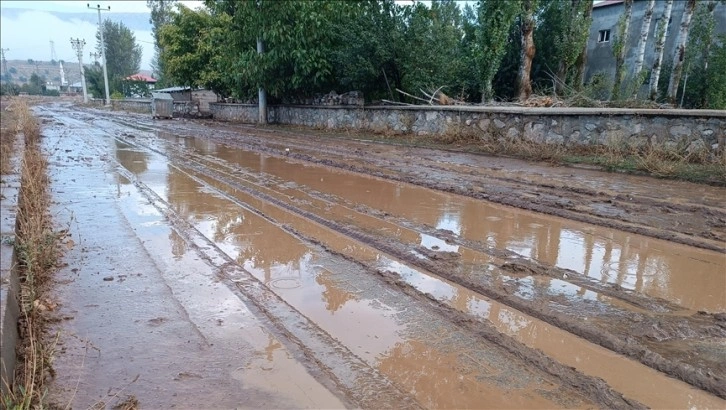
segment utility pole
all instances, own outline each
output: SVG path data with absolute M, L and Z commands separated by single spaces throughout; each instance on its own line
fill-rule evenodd
M 267 125 L 267 109 L 266 90 L 261 84 L 258 89 L 258 124 Z M 257 41 L 257 54 L 264 54 L 264 44 L 262 38 L 258 36 Z
M 100 54 L 95 52 L 89 52 L 89 57 L 93 58 L 94 59 L 94 63 L 97 64 L 98 62 L 98 57 L 100 57 Z
M 53 40 L 50 40 L 51 57 L 51 61 L 53 61 L 53 63 L 56 59 L 57 58 Z
M 3 74 L 4 72 L 6 82 L 10 82 L 8 80 L 8 72 L 7 63 L 5 55 L 5 52 L 11 50 L 7 48 L 2 48 L 1 50 L 0 48 L 0 53 L 2 61 L 3 69 Z
M 103 27 L 101 17 L 101 11 L 110 11 L 110 6 L 106 9 L 102 9 L 100 5 L 97 4 L 96 8 L 95 8 L 98 12 L 99 29 L 101 42 L 101 55 L 102 59 L 104 80 L 105 92 L 105 104 L 110 106 L 110 100 L 108 80 L 106 59 L 105 52 L 105 44 L 104 40 Z M 88 2 L 86 7 L 89 9 L 94 9 Z
M 82 60 L 83 52 L 83 48 L 85 45 L 85 40 L 79 39 L 75 39 L 71 38 L 71 43 L 73 48 L 76 52 L 77 56 L 78 56 L 80 69 L 82 86 L 83 91 L 84 103 L 88 103 L 87 89 L 86 85 L 84 68 Z

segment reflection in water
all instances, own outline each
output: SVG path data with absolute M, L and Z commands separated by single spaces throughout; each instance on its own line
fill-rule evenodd
M 230 255 L 236 255 L 237 260 L 257 277 L 267 283 L 295 278 L 301 287 L 293 289 L 277 289 L 278 294 L 324 329 L 337 337 L 357 355 L 365 360 L 380 360 L 380 370 L 413 390 L 421 402 L 433 407 L 523 407 L 502 393 L 515 391 L 507 385 L 497 386 L 485 380 L 496 371 L 469 356 L 458 356 L 426 339 L 426 343 L 402 337 L 402 330 L 410 324 L 396 319 L 396 313 L 384 300 L 359 298 L 354 286 L 340 282 L 333 273 L 319 267 L 316 255 L 296 238 L 263 218 L 201 188 L 193 179 L 160 161 L 150 160 L 144 181 L 157 181 L 162 175 L 165 180 L 163 186 L 171 206 Z M 511 249 L 517 246 L 534 257 L 557 260 L 565 254 L 562 249 L 570 232 L 573 241 L 585 243 L 582 255 L 587 267 L 595 265 L 598 246 L 602 247 L 603 260 L 618 260 L 618 266 L 625 266 L 632 260 L 636 270 L 648 269 L 648 263 L 629 236 L 619 242 L 616 233 L 608 239 L 601 233 L 544 223 L 530 214 L 494 208 L 480 202 L 469 210 L 466 205 L 459 209 L 437 199 L 441 195 L 426 191 L 427 198 L 412 196 L 422 206 L 400 210 L 396 199 L 388 202 L 385 207 L 403 215 L 412 212 L 412 219 L 470 238 L 496 238 L 493 242 L 499 248 Z M 390 260 L 380 259 L 381 268 L 396 271 L 416 288 L 471 314 L 484 318 L 503 333 L 516 335 L 530 344 L 561 360 L 572 356 L 575 350 L 584 363 L 593 362 L 597 368 L 608 365 L 587 357 L 583 345 L 573 349 L 573 338 L 564 331 L 556 337 L 547 337 L 559 331 L 469 291 L 435 279 Z M 580 292 L 561 280 L 549 283 L 549 292 Z M 410 186 L 397 185 L 394 191 L 403 202 L 410 200 Z M 265 349 L 267 360 L 279 353 L 280 348 L 270 341 Z M 527 398 L 529 405 L 542 397 L 519 391 L 513 394 L 518 398 Z M 280 166 L 278 159 L 269 158 L 264 161 L 269 172 Z M 336 174 L 326 171 L 320 179 L 328 179 L 334 190 Z M 381 192 L 387 189 L 375 189 L 383 181 L 373 181 L 367 192 Z M 498 211 L 499 217 L 481 212 Z M 638 257 L 622 259 L 631 252 Z M 540 407 L 551 407 L 552 403 L 540 403 Z M 171 234 L 172 243 L 181 239 Z M 488 263 L 481 270 L 493 269 Z M 616 280 L 626 280 L 616 275 Z
M 145 151 L 139 150 L 125 143 L 115 140 L 116 150 L 116 155 L 117 159 L 122 166 L 137 176 L 147 171 L 148 167 L 147 163 L 148 159 L 148 155 Z
M 316 282 L 320 285 L 324 287 L 322 294 L 323 299 L 325 302 L 327 310 L 332 314 L 333 314 L 337 311 L 349 301 L 356 300 L 355 296 L 349 292 L 342 290 L 338 287 L 333 279 L 333 274 L 329 271 L 325 270 L 316 276 Z
M 657 240 L 628 233 L 573 222 L 547 216 L 438 192 L 410 185 L 370 178 L 356 174 L 332 171 L 326 168 L 289 163 L 283 159 L 271 157 L 265 160 L 264 172 L 285 181 L 289 181 L 394 215 L 403 217 L 439 229 L 448 230 L 467 239 L 479 241 L 496 249 L 513 251 L 523 256 L 534 258 L 545 263 L 573 270 L 606 283 L 618 284 L 624 288 L 674 301 L 686 307 L 714 311 L 726 311 L 726 277 L 723 273 L 726 260 L 721 254 Z M 239 149 L 219 146 L 216 156 L 229 162 L 256 172 L 262 172 L 260 155 Z M 431 245 L 430 239 L 422 236 L 420 241 L 423 246 Z

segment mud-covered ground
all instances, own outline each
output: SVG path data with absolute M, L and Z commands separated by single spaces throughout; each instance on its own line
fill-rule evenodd
M 54 299 L 59 341 L 55 378 L 49 396 L 57 406 L 86 407 L 135 399 L 144 407 L 202 407 L 527 408 L 584 407 L 725 408 L 726 390 L 726 188 L 542 164 L 450 151 L 371 142 L 359 135 L 336 136 L 308 130 L 275 127 L 259 128 L 208 121 L 152 120 L 148 116 L 58 105 L 39 106 L 45 145 L 51 157 L 55 221 L 69 231 L 64 267 L 58 274 Z

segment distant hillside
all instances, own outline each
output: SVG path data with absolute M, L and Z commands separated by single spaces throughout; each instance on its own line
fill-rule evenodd
M 33 62 L 26 60 L 7 60 L 8 73 L 11 81 L 18 84 L 27 83 L 33 73 L 37 73 L 38 75 L 55 84 L 60 84 L 60 77 L 59 62 L 30 60 Z M 73 62 L 65 61 L 63 65 L 66 79 L 70 84 L 80 81 L 80 69 L 77 61 Z
M 60 77 L 59 62 L 44 61 L 32 60 L 32 63 L 27 60 L 7 60 L 8 73 L 12 82 L 19 84 L 23 84 L 28 82 L 32 74 L 36 73 L 45 79 L 56 84 L 60 84 Z M 70 85 L 80 81 L 80 69 L 77 61 L 64 61 L 63 64 L 66 80 Z M 152 72 L 148 70 L 140 70 L 139 73 L 152 76 Z M 88 69 L 93 64 L 83 64 Z

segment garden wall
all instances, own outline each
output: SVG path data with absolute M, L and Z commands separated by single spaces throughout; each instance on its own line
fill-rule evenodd
M 297 125 L 329 129 L 355 129 L 379 133 L 425 135 L 464 136 L 485 140 L 490 139 L 526 140 L 539 143 L 574 145 L 630 144 L 641 145 L 649 142 L 682 147 L 689 150 L 722 150 L 726 141 L 726 111 L 707 110 L 594 108 L 537 108 L 515 107 L 413 106 L 392 107 L 388 106 L 311 106 L 278 105 L 269 107 L 268 118 L 269 123 Z M 257 105 L 210 103 L 210 110 L 215 119 L 254 124 L 257 120 Z

